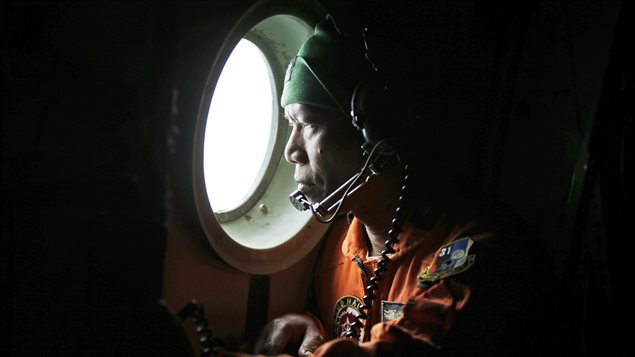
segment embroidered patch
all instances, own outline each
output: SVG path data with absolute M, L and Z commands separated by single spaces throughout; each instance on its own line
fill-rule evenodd
M 386 322 L 399 319 L 403 316 L 403 310 L 405 303 L 384 301 L 382 299 L 381 304 L 381 311 L 382 309 L 381 320 L 382 322 Z
M 433 260 L 416 278 L 421 282 L 435 282 L 446 277 L 460 273 L 472 266 L 476 258 L 475 254 L 469 254 L 469 250 L 474 243 L 468 236 L 443 246 L 436 252 Z
M 362 305 L 362 301 L 357 297 L 350 295 L 346 295 L 339 299 L 335 304 L 333 317 L 334 325 L 334 337 L 346 337 L 346 334 L 353 329 L 352 325 L 355 321 L 355 319 L 360 313 L 360 308 Z M 363 342 L 363 330 L 359 327 L 355 327 L 355 331 L 359 336 L 359 342 Z

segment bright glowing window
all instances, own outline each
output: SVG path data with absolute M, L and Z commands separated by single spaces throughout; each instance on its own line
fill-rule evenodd
M 283 159 L 283 152 L 289 129 L 279 107 L 279 99 L 287 66 L 306 38 L 313 33 L 313 25 L 326 16 L 320 4 L 311 0 L 293 2 L 274 0 L 256 2 L 229 33 L 213 60 L 197 117 L 193 155 L 193 182 L 197 212 L 207 240 L 216 253 L 228 264 L 242 271 L 254 274 L 271 274 L 290 267 L 312 251 L 328 228 L 315 220 L 309 211 L 299 212 L 290 204 L 288 196 L 297 186 L 293 179 L 294 167 Z M 294 15 L 276 13 L 285 8 Z
M 271 68 L 265 56 L 258 46 L 246 39 L 241 39 L 232 52 L 224 66 L 215 88 L 208 113 L 204 144 L 204 175 L 209 201 L 215 213 L 238 210 L 247 203 L 256 192 L 258 185 L 262 180 L 270 161 L 277 128 L 277 108 L 274 104 L 277 97 Z

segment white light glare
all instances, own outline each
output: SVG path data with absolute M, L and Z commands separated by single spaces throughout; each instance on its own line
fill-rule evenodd
M 204 173 L 208 197 L 214 212 L 225 211 L 235 209 L 245 202 L 253 192 L 268 163 L 275 132 L 273 86 L 271 70 L 265 57 L 259 48 L 250 41 L 242 39 L 234 49 L 224 66 L 214 92 L 208 113 L 204 144 Z

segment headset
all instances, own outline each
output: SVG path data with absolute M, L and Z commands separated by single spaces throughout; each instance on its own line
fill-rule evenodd
M 394 96 L 384 72 L 379 68 L 370 55 L 368 39 L 368 27 L 361 25 L 360 42 L 363 46 L 363 52 L 370 69 L 369 77 L 365 78 L 356 85 L 351 95 L 350 106 L 350 115 L 351 123 L 360 133 L 364 140 L 362 148 L 367 159 L 361 170 L 321 201 L 316 203 L 310 203 L 301 191 L 297 190 L 289 194 L 289 199 L 295 208 L 302 211 L 310 209 L 317 220 L 323 223 L 329 223 L 337 216 L 344 200 L 354 194 L 356 190 L 371 179 L 373 175 L 378 174 L 387 162 L 396 157 L 400 160 L 395 146 L 397 127 L 388 120 L 395 110 L 390 108 L 389 103 L 395 103 Z M 333 22 L 335 28 L 341 36 L 347 36 L 340 29 L 331 15 L 326 18 Z M 353 38 L 351 42 L 355 43 L 357 39 Z
M 389 112 L 389 103 L 393 96 L 387 79 L 384 71 L 380 69 L 370 55 L 368 41 L 368 28 L 364 26 L 361 31 L 361 37 L 364 48 L 364 55 L 368 63 L 372 70 L 370 77 L 363 80 L 356 86 L 351 96 L 350 107 L 350 113 L 352 124 L 362 135 L 366 143 L 366 146 L 375 144 L 383 140 L 387 140 L 387 136 L 392 130 L 388 124 Z
M 404 174 L 399 200 L 398 207 L 395 212 L 391 227 L 388 231 L 389 239 L 385 241 L 385 248 L 382 252 L 378 265 L 369 281 L 369 285 L 365 287 L 365 292 L 359 314 L 357 315 L 351 329 L 347 332 L 346 337 L 358 340 L 360 335 L 356 330 L 363 331 L 368 315 L 376 298 L 374 292 L 379 289 L 379 281 L 384 280 L 383 274 L 387 271 L 387 266 L 391 260 L 388 255 L 396 252 L 393 246 L 399 242 L 398 237 L 401 231 L 406 215 L 405 202 L 408 176 L 407 165 L 402 162 L 395 147 L 397 126 L 389 122 L 389 118 L 395 114 L 390 108 L 389 103 L 396 103 L 394 93 L 385 74 L 371 58 L 368 40 L 368 28 L 364 26 L 361 35 L 364 47 L 364 55 L 374 71 L 369 79 L 358 84 L 351 97 L 351 117 L 352 123 L 361 133 L 364 138 L 366 149 L 372 145 L 373 151 L 379 148 L 384 160 L 377 160 L 381 162 L 394 157 L 402 163 Z M 380 170 L 381 168 L 370 167 L 374 170 Z

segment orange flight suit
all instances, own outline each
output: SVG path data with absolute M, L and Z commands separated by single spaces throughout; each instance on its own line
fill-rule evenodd
M 350 339 L 342 338 L 359 311 L 368 281 L 377 265 L 378 259 L 367 256 L 367 236 L 363 224 L 355 218 L 351 223 L 341 222 L 332 227 L 315 269 L 315 306 L 313 315 L 327 341 L 315 352 L 315 356 L 360 356 L 440 354 L 455 355 L 488 355 L 504 353 L 522 355 L 538 349 L 547 340 L 548 330 L 540 326 L 547 312 L 546 294 L 552 294 L 551 267 L 541 244 L 522 222 L 504 211 L 490 212 L 473 210 L 468 214 L 443 214 L 429 228 L 422 228 L 409 221 L 405 223 L 387 269 L 377 291 L 371 312 L 360 337 L 360 344 Z M 445 257 L 460 258 L 464 263 L 461 267 L 445 270 L 439 267 L 444 251 L 456 250 Z

